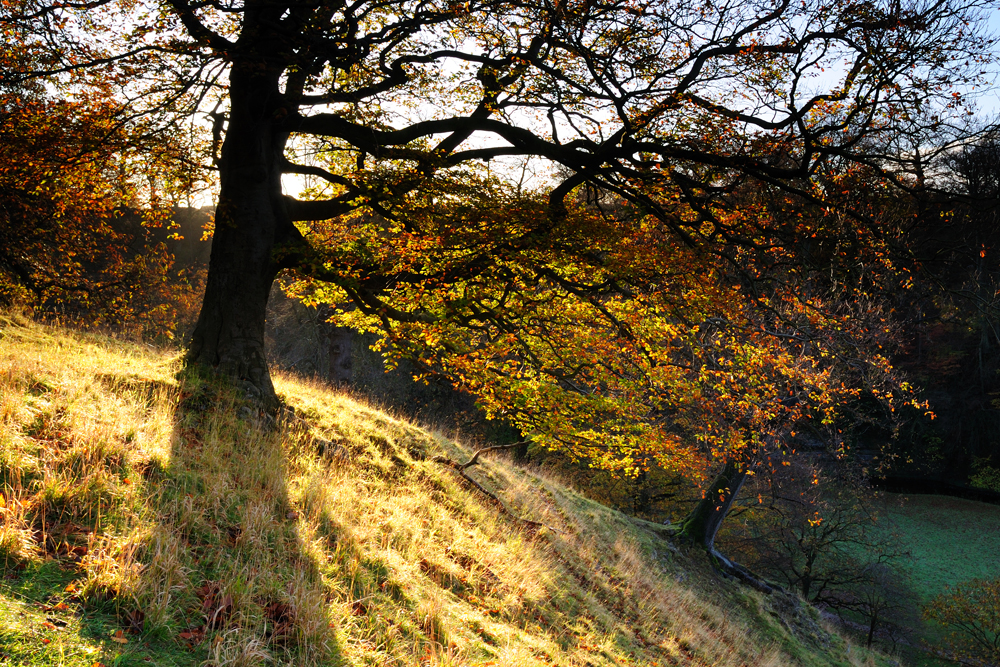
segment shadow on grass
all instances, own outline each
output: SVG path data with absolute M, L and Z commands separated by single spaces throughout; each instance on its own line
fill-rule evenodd
M 4 491 L 23 500 L 25 533 L 37 558 L 1 564 L 3 571 L 0 616 L 17 616 L 0 627 L 0 660 L 11 664 L 150 665 L 241 664 L 335 665 L 342 663 L 320 557 L 289 499 L 289 450 L 307 439 L 283 426 L 273 427 L 236 388 L 184 371 L 175 385 L 157 380 L 104 373 L 94 378 L 109 398 L 124 396 L 136 418 L 104 433 L 72 433 L 74 419 L 58 401 L 22 429 L 42 466 L 32 472 L 3 461 Z
M 181 373 L 169 459 L 146 470 L 151 515 L 157 521 L 144 537 L 142 567 L 134 587 L 135 609 L 125 613 L 126 625 L 142 624 L 145 636 L 179 643 L 194 656 L 218 665 L 272 663 L 302 665 L 342 663 L 322 572 L 321 552 L 313 548 L 288 493 L 294 450 L 306 440 L 305 435 L 268 419 L 233 386 L 186 371 Z

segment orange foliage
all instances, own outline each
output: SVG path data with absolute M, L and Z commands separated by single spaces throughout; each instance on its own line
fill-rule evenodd
M 959 584 L 956 588 L 940 594 L 931 601 L 924 612 L 924 618 L 938 622 L 952 630 L 950 644 L 952 649 L 959 658 L 969 658 L 991 664 L 1000 663 L 1000 578 L 991 580 L 976 579 Z
M 356 302 L 363 307 L 340 314 L 345 322 L 386 332 L 382 345 L 388 357 L 412 357 L 426 370 L 444 374 L 460 388 L 475 394 L 488 414 L 508 420 L 537 443 L 585 459 L 593 466 L 636 475 L 650 463 L 702 480 L 713 463 L 734 458 L 757 462 L 791 426 L 805 419 L 831 425 L 839 406 L 869 392 L 891 412 L 899 402 L 912 400 L 881 351 L 891 341 L 891 326 L 869 299 L 880 284 L 901 279 L 876 232 L 854 224 L 851 244 L 841 221 L 821 206 L 760 188 L 740 190 L 698 210 L 664 187 L 651 195 L 673 208 L 667 222 L 602 194 L 588 200 L 582 191 L 564 216 L 540 231 L 538 221 L 548 214 L 543 195 L 513 194 L 501 181 L 465 173 L 461 181 L 441 176 L 437 187 L 398 203 L 393 223 L 368 213 L 315 224 L 308 230 L 314 246 L 326 247 L 326 264 L 340 272 L 339 289 L 304 279 L 292 291 L 312 302 Z M 367 298 L 365 267 L 378 266 L 379 274 L 397 276 L 378 301 Z M 803 259 L 803 238 L 826 253 L 824 275 L 815 275 Z M 858 263 L 870 262 L 863 276 L 856 275 Z
M 8 92 L 0 97 L 0 301 L 24 304 L 39 314 L 57 315 L 67 323 L 114 326 L 149 335 L 171 334 L 177 323 L 178 310 L 195 308 L 193 287 L 173 272 L 173 258 L 164 245 L 147 242 L 145 230 L 128 208 L 144 206 L 146 224 L 163 224 L 168 211 L 139 197 L 134 176 L 146 176 L 165 168 L 159 157 L 148 155 L 139 134 L 121 126 L 113 117 L 114 106 L 97 98 L 61 102 L 24 90 Z

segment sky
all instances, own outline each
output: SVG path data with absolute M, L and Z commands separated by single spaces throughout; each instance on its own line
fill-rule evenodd
M 1000 43 L 996 48 L 998 55 L 986 77 L 986 85 L 978 90 L 967 92 L 967 99 L 974 99 L 974 107 L 976 111 L 976 118 L 985 123 L 1000 120 Z M 286 194 L 297 196 L 307 183 L 303 176 L 291 174 L 283 176 L 283 184 Z M 987 11 L 987 31 L 996 36 L 1000 36 L 1000 2 Z M 544 164 L 536 161 L 534 165 L 535 175 L 526 180 L 527 187 L 542 186 L 550 178 Z M 506 169 L 512 179 L 516 180 L 522 176 L 519 168 L 511 166 Z M 504 169 L 503 165 L 498 165 L 498 169 Z

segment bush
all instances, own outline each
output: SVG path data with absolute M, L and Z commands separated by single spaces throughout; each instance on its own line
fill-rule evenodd
M 974 579 L 960 584 L 953 590 L 947 590 L 934 598 L 924 610 L 924 618 L 936 621 L 951 629 L 950 648 L 961 658 L 970 658 L 990 664 L 1000 663 L 1000 577 L 992 580 Z

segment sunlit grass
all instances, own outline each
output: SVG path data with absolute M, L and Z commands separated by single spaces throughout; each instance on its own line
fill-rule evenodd
M 272 423 L 233 387 L 181 370 L 176 353 L 58 330 L 0 315 L 0 491 L 4 496 L 0 534 L 0 617 L 0 652 L 16 664 L 299 665 L 863 665 L 874 659 L 818 626 L 815 615 L 779 597 L 765 598 L 715 576 L 698 553 L 671 543 L 663 530 L 596 504 L 542 475 L 493 459 L 470 471 L 518 515 L 547 525 L 540 529 L 522 524 L 429 457 L 467 458 L 467 448 L 290 375 L 275 377 L 276 389 L 296 414 Z

